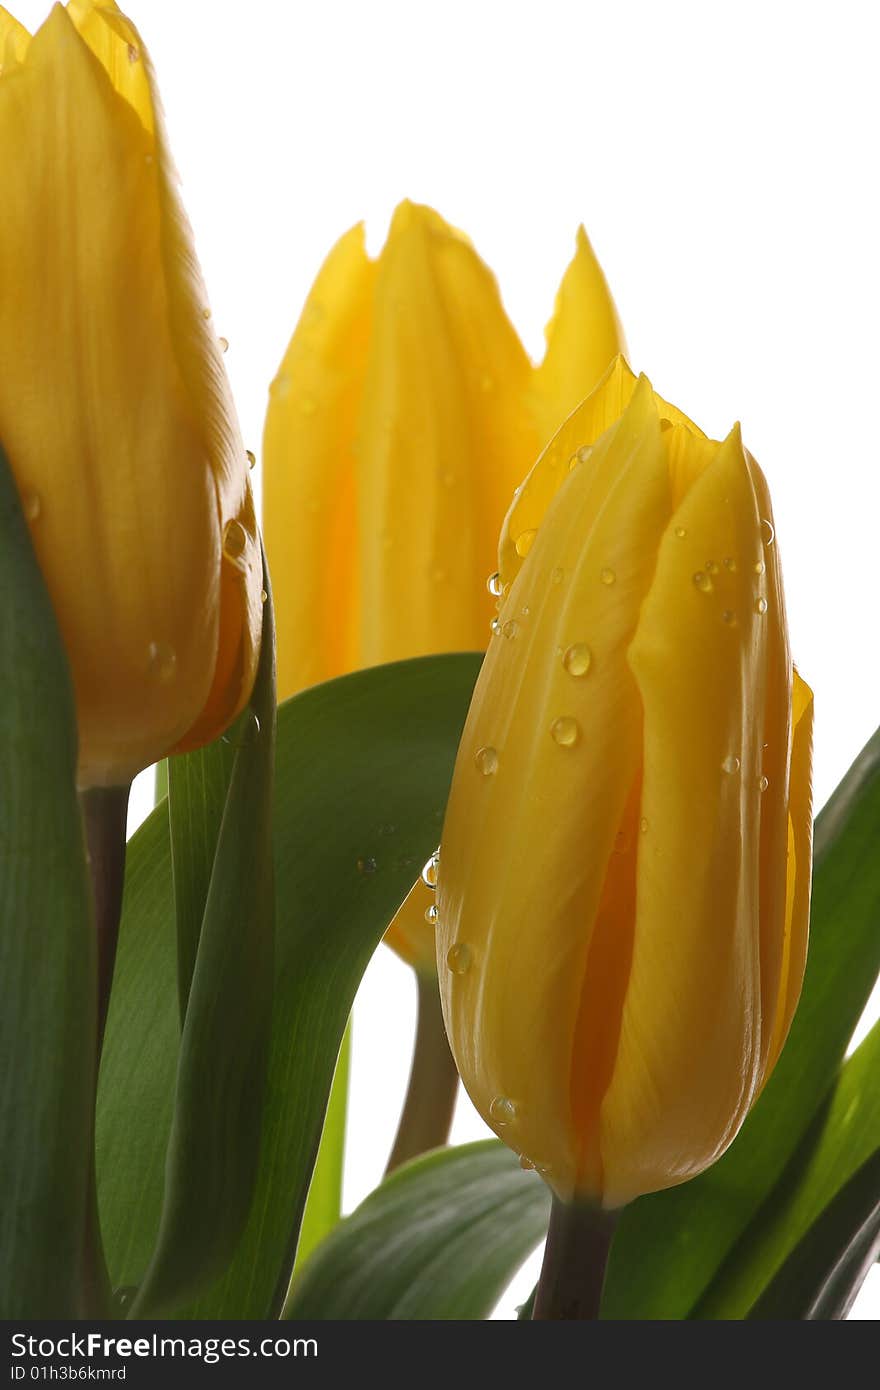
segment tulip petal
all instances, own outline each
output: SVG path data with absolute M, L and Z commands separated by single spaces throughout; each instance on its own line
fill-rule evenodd
M 6 72 L 13 66 L 24 61 L 31 39 L 30 33 L 4 7 L 0 6 L 0 72 Z
M 546 329 L 547 348 L 543 361 L 536 371 L 533 398 L 540 442 L 548 440 L 580 402 L 593 391 L 617 355 L 627 353 L 624 333 L 607 282 L 583 226 L 577 230 L 575 254 L 560 284 L 553 316 Z
M 8 275 L 0 312 L 0 428 L 29 514 L 35 546 L 63 632 L 78 697 L 81 784 L 122 781 L 164 753 L 194 725 L 208 700 L 218 659 L 219 628 L 242 626 L 238 700 L 223 712 L 221 728 L 233 717 L 252 685 L 259 631 L 261 574 L 244 455 L 219 353 L 202 315 L 204 294 L 160 134 L 155 139 L 111 81 L 60 5 L 30 43 L 23 66 L 0 80 L 0 123 L 5 209 L 0 230 L 0 257 L 16 274 Z M 241 517 L 244 556 L 237 557 L 235 622 L 218 617 L 223 527 Z
M 355 528 L 356 503 L 354 441 L 370 332 L 376 267 L 366 256 L 362 225 L 347 232 L 330 252 L 316 280 L 272 386 L 264 436 L 264 525 L 278 615 L 278 687 L 281 700 L 306 686 L 348 672 L 357 665 L 357 633 L 359 622 Z
M 640 763 L 641 712 L 626 654 L 653 571 L 654 554 L 670 512 L 668 476 L 650 384 L 642 382 L 621 422 L 599 444 L 581 474 L 568 478 L 548 510 L 547 520 L 505 601 L 501 631 L 487 653 L 460 749 L 444 831 L 438 898 L 438 964 L 445 1017 L 454 1054 L 473 1101 L 489 1124 L 540 1167 L 559 1194 L 570 1195 L 576 1180 L 581 1139 L 572 1133 L 570 1076 L 590 937 L 614 843 Z M 589 647 L 588 675 L 577 675 L 564 665 L 564 651 L 582 642 Z M 513 1103 L 515 1119 L 505 1110 L 504 1099 Z
M 638 1194 L 681 1182 L 712 1162 L 733 1138 L 756 1091 L 761 1065 L 761 967 L 758 925 L 762 742 L 767 698 L 765 676 L 768 628 L 783 619 L 762 607 L 763 587 L 754 569 L 762 551 L 758 501 L 737 428 L 705 467 L 703 445 L 695 457 L 704 464 L 681 502 L 660 545 L 656 576 L 644 606 L 629 656 L 644 708 L 644 775 L 641 812 L 648 831 L 640 836 L 635 934 L 632 961 L 615 1070 L 601 1110 L 605 1205 L 619 1206 Z
M 143 56 L 141 40 L 134 25 L 118 8 L 113 0 L 68 0 L 67 13 L 80 35 L 91 49 L 107 73 L 115 89 L 135 110 L 145 130 L 152 133 L 154 129 L 154 107 L 155 95 Z

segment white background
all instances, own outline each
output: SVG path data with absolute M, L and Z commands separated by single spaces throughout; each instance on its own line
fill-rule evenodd
M 877 206 L 877 8 L 869 2 L 618 3 L 446 0 L 442 3 L 251 0 L 128 0 L 154 58 L 218 330 L 231 341 L 227 359 L 248 446 L 259 452 L 267 390 L 319 262 L 343 229 L 365 218 L 370 248 L 379 249 L 393 205 L 404 196 L 429 202 L 469 233 L 498 276 L 506 304 L 530 351 L 538 356 L 557 284 L 583 220 L 607 273 L 628 337 L 632 364 L 717 438 L 738 418 L 773 490 L 796 661 L 816 692 L 816 796 L 822 803 L 879 720 L 877 609 L 878 524 L 877 325 L 880 320 L 880 217 Z M 409 972 L 383 948 L 369 971 L 358 1003 L 346 1205 L 356 1203 L 380 1177 L 408 1068 L 413 1003 Z M 16 16 L 33 29 L 48 5 L 18 0 Z M 477 1117 L 461 1106 L 454 1138 L 482 1133 Z M 862 1293 L 861 1316 L 880 1312 L 880 1288 Z M 529 1276 L 503 1304 L 507 1316 Z

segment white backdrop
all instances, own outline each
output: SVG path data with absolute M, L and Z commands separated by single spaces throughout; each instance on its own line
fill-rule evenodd
M 816 693 L 816 795 L 820 806 L 880 718 L 877 588 L 878 438 L 876 415 L 880 289 L 876 151 L 880 114 L 875 70 L 880 11 L 867 0 L 689 3 L 469 0 L 427 4 L 406 0 L 129 0 L 129 10 L 154 58 L 218 329 L 230 342 L 227 360 L 248 444 L 258 455 L 267 390 L 321 257 L 346 226 L 365 218 L 370 247 L 379 248 L 394 204 L 404 196 L 429 202 L 469 233 L 498 276 L 508 309 L 535 355 L 579 221 L 584 221 L 615 294 L 635 366 L 716 438 L 737 418 L 773 489 L 795 658 Z M 384 949 L 372 964 L 358 1002 L 346 1204 L 351 1207 L 379 1178 L 406 1078 L 413 1013 L 409 973 Z M 12 0 L 15 15 L 32 29 L 48 11 L 46 0 Z M 463 1104 L 455 1120 L 457 1140 L 483 1132 L 478 1118 Z M 862 1317 L 880 1313 L 876 1283 L 859 1300 Z M 501 1309 L 508 1317 L 528 1274 Z M 143 815 L 147 794 L 142 786 L 133 813 Z

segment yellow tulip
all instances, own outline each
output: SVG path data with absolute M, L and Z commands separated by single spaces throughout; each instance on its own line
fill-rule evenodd
M 0 430 L 66 647 L 76 694 L 80 741 L 79 785 L 120 785 L 161 756 L 209 741 L 229 724 L 250 695 L 257 662 L 261 621 L 262 568 L 247 460 L 164 134 L 150 60 L 134 26 L 110 0 L 72 0 L 66 9 L 57 4 L 34 38 L 0 9 L 0 154 L 3 195 L 0 244 L 5 283 L 0 304 Z
M 711 441 L 618 360 L 595 393 L 571 415 L 530 473 L 507 515 L 501 537 L 502 625 L 486 656 L 461 743 L 442 841 L 439 880 L 438 964 L 445 1019 L 454 1056 L 474 1104 L 497 1134 L 535 1166 L 562 1200 L 582 1195 L 613 1209 L 641 1194 L 678 1184 L 705 1169 L 729 1146 L 779 1056 L 799 996 L 806 954 L 811 856 L 811 694 L 791 666 L 777 545 L 767 484 L 735 428 L 722 444 Z
M 430 209 L 405 202 L 397 210 L 379 260 L 367 258 L 361 226 L 350 230 L 332 250 L 313 287 L 272 387 L 264 437 L 265 532 L 277 614 L 279 698 L 284 698 L 310 684 L 377 663 L 427 654 L 485 648 L 494 605 L 484 583 L 512 490 L 559 422 L 595 384 L 622 345 L 621 331 L 607 285 L 583 230 L 559 295 L 543 364 L 533 367 L 505 313 L 494 278 L 467 240 Z M 387 939 L 416 967 L 434 970 L 433 933 L 422 920 L 431 895 L 417 887 Z

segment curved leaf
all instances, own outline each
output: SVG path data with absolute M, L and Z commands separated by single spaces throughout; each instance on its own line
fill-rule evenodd
M 328 1102 L 317 1156 L 310 1183 L 299 1236 L 294 1273 L 339 1221 L 341 1214 L 352 1026 L 349 1021 L 340 1050 Z
M 638 1200 L 624 1213 L 613 1245 L 601 1316 L 613 1319 L 685 1318 L 690 1316 L 720 1267 L 760 1209 L 834 1083 L 850 1039 L 876 979 L 880 958 L 880 731 L 867 744 L 816 821 L 811 937 L 803 995 L 778 1066 L 736 1141 L 720 1161 L 700 1177 L 680 1187 Z
M 457 1148 L 437 1150 L 400 1167 L 327 1237 L 298 1275 L 284 1317 L 288 1320 L 344 1320 L 481 1319 L 487 1317 L 518 1267 L 546 1233 L 550 1207 L 549 1191 L 535 1173 L 523 1171 L 514 1153 L 494 1139 Z
M 374 948 L 438 837 L 460 734 L 481 657 L 466 654 L 424 658 L 360 672 L 307 690 L 279 707 L 273 835 L 276 883 L 275 983 L 269 1068 L 256 1192 L 245 1233 L 223 1278 L 201 1300 L 177 1314 L 205 1317 L 263 1318 L 281 1310 L 339 1048 L 358 982 Z M 155 1157 L 169 1134 L 162 1107 L 175 1066 L 177 1015 L 173 913 L 169 891 L 167 811 L 159 806 L 130 845 L 125 906 L 102 1075 L 98 1155 L 102 1221 L 110 1265 L 116 1285 L 137 1285 L 156 1236 L 156 1194 L 162 1192 L 162 1170 Z M 110 1170 L 112 1156 L 127 1163 L 124 1178 Z
M 3 746 L 0 761 L 0 1055 L 4 1059 L 0 1091 L 0 1316 L 8 1320 L 77 1317 L 87 1204 L 89 1200 L 96 1037 L 96 971 L 90 897 L 76 784 L 77 738 L 73 690 L 61 640 L 5 455 L 0 451 L 0 730 Z

